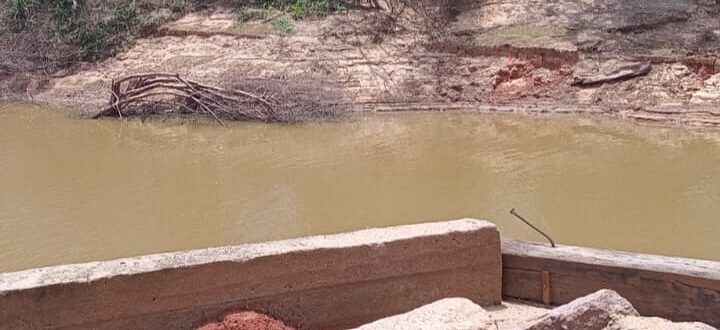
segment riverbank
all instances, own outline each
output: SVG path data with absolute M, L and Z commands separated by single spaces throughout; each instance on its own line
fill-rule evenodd
M 666 3 L 644 0 L 630 4 L 617 0 L 587 2 L 567 1 L 551 2 L 524 0 L 486 3 L 479 1 L 451 1 L 448 7 L 421 5 L 392 12 L 385 6 L 380 9 L 351 9 L 323 17 L 295 20 L 291 13 L 270 10 L 251 15 L 232 6 L 214 6 L 182 15 L 179 19 L 160 25 L 152 34 L 136 40 L 122 52 L 100 61 L 72 67 L 37 81 L 30 79 L 15 94 L 40 101 L 65 104 L 92 112 L 107 104 L 111 79 L 130 74 L 150 72 L 174 72 L 200 82 L 221 85 L 230 79 L 250 77 L 273 78 L 303 77 L 325 82 L 339 92 L 336 96 L 352 111 L 450 110 L 601 114 L 619 118 L 698 126 L 720 126 L 720 64 L 716 61 L 720 48 L 720 16 L 714 0 L 688 0 Z M 647 63 L 649 70 L 636 70 Z

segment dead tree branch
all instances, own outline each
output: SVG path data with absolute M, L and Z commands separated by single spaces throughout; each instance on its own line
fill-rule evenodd
M 225 89 L 188 80 L 177 74 L 165 73 L 146 74 L 132 75 L 113 80 L 110 89 L 111 96 L 108 106 L 97 113 L 91 118 L 98 118 L 108 116 L 116 116 L 122 118 L 127 115 L 126 111 L 130 107 L 136 109 L 154 109 L 153 105 L 166 105 L 171 104 L 178 105 L 163 112 L 172 111 L 209 114 L 220 124 L 225 125 L 220 117 L 227 117 L 237 120 L 258 120 L 267 122 L 286 121 L 279 113 L 278 109 L 284 106 L 266 96 L 239 89 Z

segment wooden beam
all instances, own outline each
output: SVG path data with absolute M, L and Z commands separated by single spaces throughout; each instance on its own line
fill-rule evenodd
M 550 272 L 546 270 L 544 270 L 540 273 L 542 273 L 542 301 L 544 305 L 551 305 L 552 303 L 551 295 L 551 291 Z
M 604 288 L 615 290 L 631 302 L 643 316 L 657 316 L 676 321 L 700 321 L 716 327 L 720 327 L 720 262 L 686 259 L 567 246 L 560 246 L 553 248 L 543 244 L 511 240 L 505 240 L 502 245 L 503 259 L 503 293 L 504 297 L 528 300 L 540 303 L 550 301 L 554 304 L 562 304 Z M 553 281 L 550 287 L 550 275 Z

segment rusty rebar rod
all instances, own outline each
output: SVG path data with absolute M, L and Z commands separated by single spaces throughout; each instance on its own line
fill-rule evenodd
M 512 209 L 511 209 L 510 213 L 519 219 L 524 223 L 540 234 L 547 239 L 553 248 L 557 247 L 553 239 L 548 235 L 540 229 L 521 216 L 516 212 L 514 208 Z

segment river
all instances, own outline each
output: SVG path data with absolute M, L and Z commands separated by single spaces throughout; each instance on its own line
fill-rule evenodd
M 225 128 L 209 123 L 75 120 L 61 111 L 17 104 L 0 106 L 0 272 L 153 253 L 289 238 L 373 227 L 471 217 L 487 219 L 497 223 L 504 237 L 540 240 L 539 236 L 508 213 L 512 207 L 552 235 L 558 243 L 716 260 L 720 260 L 720 132 L 650 126 L 593 118 L 443 113 L 370 114 L 339 122 L 289 125 L 234 123 Z

